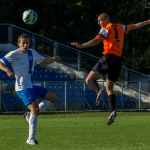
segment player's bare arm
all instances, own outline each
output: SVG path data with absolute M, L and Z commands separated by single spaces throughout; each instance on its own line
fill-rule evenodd
M 150 24 L 150 20 L 148 20 L 146 21 L 141 22 L 134 24 L 132 24 L 128 25 L 127 33 L 128 31 L 129 33 L 129 31 L 137 29 L 142 27 L 146 25 L 149 25 Z
M 77 42 L 72 42 L 71 44 L 72 46 L 76 46 L 78 48 L 85 48 L 92 47 L 99 44 L 101 41 L 94 38 L 95 39 L 89 40 L 89 41 L 82 44 L 81 44 Z
M 5 66 L 5 64 L 3 64 L 0 60 L 0 69 L 5 72 L 6 72 L 9 77 L 13 77 L 14 75 L 14 74 L 10 69 Z
M 59 56 L 55 56 L 53 57 L 46 57 L 42 63 L 40 63 L 40 65 L 44 65 L 49 64 L 56 61 L 60 61 L 61 60 Z

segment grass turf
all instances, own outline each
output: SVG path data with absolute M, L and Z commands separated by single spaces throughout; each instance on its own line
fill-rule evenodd
M 37 138 L 41 144 L 32 146 L 25 143 L 28 133 L 28 126 L 22 116 L 12 115 L 0 115 L 0 150 L 150 150 L 150 113 L 146 112 L 147 113 L 138 113 L 140 112 L 134 113 L 118 113 L 118 116 L 112 126 L 106 126 L 107 118 L 108 113 L 101 113 L 81 113 L 69 114 L 47 115 L 43 115 L 39 116 L 37 134 Z

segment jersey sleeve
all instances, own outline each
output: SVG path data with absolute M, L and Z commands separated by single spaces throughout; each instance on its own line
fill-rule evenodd
M 98 34 L 95 36 L 95 39 L 100 40 L 100 41 L 103 40 L 103 37 Z
M 122 26 L 124 33 L 125 33 L 127 29 L 127 25 L 122 25 Z
M 127 25 L 126 28 L 125 34 L 126 32 L 126 34 L 133 29 L 132 26 L 133 25 Z
M 103 28 L 101 28 L 99 32 L 99 36 L 100 35 L 105 38 L 108 36 L 108 30 Z
M 108 30 L 103 28 L 101 28 L 99 32 L 95 37 L 95 39 L 100 40 L 102 40 L 108 36 Z
M 34 60 L 35 58 L 35 63 L 39 64 L 40 63 L 44 61 L 45 57 L 45 56 L 41 54 L 34 50 L 33 49 Z
M 6 62 L 12 63 L 13 63 L 13 62 L 15 59 L 14 51 L 12 51 L 10 52 L 0 59 L 0 61 L 6 65 L 8 63 Z

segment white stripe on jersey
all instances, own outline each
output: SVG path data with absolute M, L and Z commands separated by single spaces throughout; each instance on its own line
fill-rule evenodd
M 103 28 L 101 28 L 99 32 L 100 35 L 106 38 L 108 35 L 108 30 Z
M 127 26 L 126 25 L 122 25 L 124 33 L 126 30 Z

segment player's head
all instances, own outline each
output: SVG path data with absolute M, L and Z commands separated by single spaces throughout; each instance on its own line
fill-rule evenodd
M 19 48 L 22 52 L 26 52 L 28 50 L 30 43 L 30 37 L 26 34 L 21 34 L 20 36 L 19 34 L 18 40 L 18 44 Z
M 98 17 L 98 23 L 100 26 L 101 27 L 106 27 L 106 26 L 110 21 L 110 16 L 106 13 L 101 13 Z

